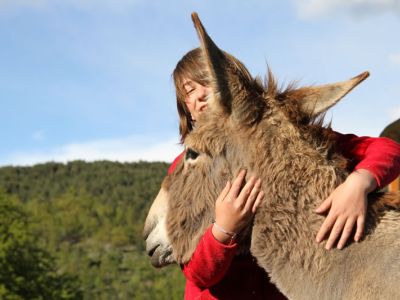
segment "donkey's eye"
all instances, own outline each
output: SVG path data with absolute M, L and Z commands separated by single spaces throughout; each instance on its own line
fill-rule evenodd
M 191 159 L 194 160 L 199 156 L 199 153 L 192 149 L 193 148 L 188 148 L 186 151 L 185 160 Z

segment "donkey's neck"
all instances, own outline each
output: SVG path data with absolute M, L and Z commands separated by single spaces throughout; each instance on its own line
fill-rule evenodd
M 328 270 L 330 266 L 329 256 L 324 255 L 324 250 L 314 240 L 324 218 L 313 211 L 346 177 L 346 172 L 342 167 L 342 159 L 339 155 L 330 157 L 331 144 L 322 140 L 319 145 L 312 144 L 295 132 L 282 132 L 266 141 L 259 137 L 262 142 L 257 145 L 247 145 L 248 149 L 264 149 L 264 161 L 250 166 L 255 174 L 262 174 L 263 188 L 266 194 L 263 204 L 259 209 L 255 218 L 252 236 L 252 254 L 258 258 L 260 264 L 267 270 L 272 272 L 272 276 L 279 278 L 280 270 L 289 263 L 294 276 L 306 276 L 303 274 L 322 274 L 321 266 Z M 263 253 L 255 253 L 258 249 L 262 249 Z M 251 156 L 257 155 L 255 151 Z

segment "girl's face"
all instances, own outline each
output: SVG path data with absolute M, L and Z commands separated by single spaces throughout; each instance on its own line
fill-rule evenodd
M 194 81 L 189 79 L 185 79 L 183 86 L 186 92 L 185 103 L 191 114 L 193 121 L 196 121 L 201 113 L 207 108 L 207 102 L 208 96 L 211 92 L 211 88 L 208 86 L 204 86 Z

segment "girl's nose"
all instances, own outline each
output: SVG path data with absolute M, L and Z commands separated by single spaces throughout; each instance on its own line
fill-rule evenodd
M 205 88 L 203 90 L 202 88 L 201 98 L 200 96 L 196 104 L 196 110 L 200 112 L 204 111 L 208 105 L 207 101 L 207 97 L 209 92 L 209 90 Z
M 198 101 L 202 101 L 202 98 L 204 98 L 204 92 L 201 90 L 199 90 L 197 94 L 197 99 Z
M 198 99 L 200 101 L 205 101 L 208 94 L 208 93 L 207 89 L 203 88 L 201 88 L 200 90 L 199 88 Z

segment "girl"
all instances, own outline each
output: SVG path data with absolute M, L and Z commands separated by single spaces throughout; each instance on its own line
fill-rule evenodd
M 202 237 L 190 261 L 181 267 L 186 278 L 185 299 L 286 299 L 269 280 L 264 270 L 259 267 L 250 255 L 236 255 L 238 246 L 234 238 L 252 219 L 264 196 L 259 178 L 251 177 L 241 189 L 246 174 L 243 169 L 231 184 L 229 181 L 216 201 L 215 210 L 215 223 L 208 228 Z M 353 162 L 353 171 L 341 185 L 337 187 L 327 199 L 317 208 L 316 213 L 327 213 L 327 216 L 316 236 L 316 242 L 320 242 L 327 236 L 325 247 L 329 251 L 335 244 L 339 249 L 343 248 L 355 228 L 354 240 L 358 242 L 362 238 L 367 207 L 367 195 L 375 189 L 384 187 L 400 174 L 400 145 L 386 138 L 358 137 L 354 135 L 336 133 L 338 149 L 342 149 L 342 154 Z M 207 97 L 211 91 L 208 80 L 207 68 L 202 58 L 201 50 L 197 48 L 187 53 L 178 63 L 173 73 L 176 91 L 177 105 L 180 122 L 179 127 L 182 143 L 193 127 L 200 114 L 207 111 Z M 240 61 L 235 63 L 250 80 L 252 76 Z M 169 170 L 171 173 L 182 156 L 182 154 L 175 159 Z

